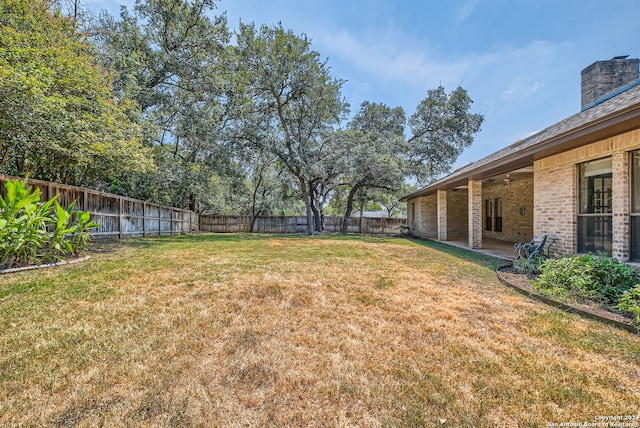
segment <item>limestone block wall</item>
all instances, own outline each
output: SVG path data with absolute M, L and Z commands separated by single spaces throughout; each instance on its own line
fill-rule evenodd
M 503 182 L 499 182 L 483 185 L 483 200 L 489 199 L 502 198 L 502 204 L 503 208 L 502 217 L 502 232 L 483 230 L 484 236 L 507 241 L 520 242 L 525 242 L 531 240 L 533 233 L 533 216 L 534 207 L 533 203 L 534 181 L 533 176 L 514 180 L 507 184 Z M 483 221 L 486 216 L 485 207 L 483 203 Z
M 610 156 L 613 160 L 613 256 L 623 261 L 629 260 L 629 217 L 630 205 L 628 187 L 629 168 L 628 161 L 630 151 L 640 149 L 640 129 L 629 132 L 539 160 L 534 162 L 534 208 L 534 230 L 537 236 L 546 234 L 559 240 L 552 248 L 559 254 L 571 254 L 577 252 L 578 177 L 577 164 Z

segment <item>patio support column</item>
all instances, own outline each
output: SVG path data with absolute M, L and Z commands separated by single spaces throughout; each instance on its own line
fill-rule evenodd
M 468 182 L 468 246 L 473 249 L 477 249 L 482 248 L 482 181 L 469 179 Z
M 630 204 L 629 179 L 629 155 L 625 152 L 613 154 L 612 162 L 612 256 L 620 261 L 630 261 L 630 255 L 629 240 L 630 232 L 630 225 L 629 208 Z
M 438 240 L 443 241 L 447 240 L 447 190 L 437 190 L 437 232 Z

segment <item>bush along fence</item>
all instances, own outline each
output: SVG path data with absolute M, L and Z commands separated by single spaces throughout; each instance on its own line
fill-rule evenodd
M 198 215 L 192 211 L 174 208 L 126 197 L 79 187 L 38 180 L 26 179 L 27 185 L 34 189 L 39 189 L 42 202 L 48 201 L 56 195 L 58 203 L 63 207 L 70 208 L 75 200 L 74 211 L 85 211 L 91 213 L 91 219 L 100 225 L 90 231 L 93 239 L 110 238 L 127 238 L 151 236 L 173 235 L 198 231 Z M 6 182 L 12 180 L 25 180 L 17 177 L 0 175 L 0 188 L 2 195 L 6 195 Z
M 66 210 L 57 201 L 58 195 L 42 203 L 40 189 L 32 189 L 19 180 L 5 182 L 5 194 L 0 196 L 0 270 L 23 266 L 55 262 L 76 256 L 85 249 L 89 241 L 90 230 L 97 226 L 90 218 L 90 212 L 74 210 L 74 202 Z
M 254 232 L 261 233 L 306 233 L 307 229 L 307 216 L 262 216 L 257 218 L 254 227 Z M 348 233 L 377 234 L 399 234 L 401 227 L 406 226 L 406 219 L 400 218 L 364 218 L 351 218 L 348 228 Z M 252 216 L 211 216 L 199 215 L 200 231 L 223 233 L 242 232 L 249 232 Z M 324 217 L 324 232 L 340 232 L 343 221 L 343 217 Z
M 34 189 L 39 189 L 42 203 L 58 195 L 57 200 L 67 210 L 75 200 L 74 211 L 87 211 L 91 213 L 91 220 L 99 224 L 99 227 L 91 229 L 91 236 L 95 239 L 109 238 L 114 239 L 171 235 L 201 231 L 223 233 L 243 232 L 249 233 L 252 216 L 221 216 L 199 215 L 193 211 L 169 207 L 144 201 L 85 188 L 32 179 L 26 179 L 27 185 Z M 254 227 L 254 233 L 305 233 L 307 229 L 307 216 L 262 216 L 257 218 Z M 351 218 L 348 233 L 377 234 L 398 234 L 401 227 L 406 226 L 406 219 L 394 218 Z M 343 217 L 324 217 L 325 232 L 340 232 L 343 221 Z M 6 182 L 10 180 L 23 180 L 25 179 L 0 174 L 0 192 L 6 196 Z

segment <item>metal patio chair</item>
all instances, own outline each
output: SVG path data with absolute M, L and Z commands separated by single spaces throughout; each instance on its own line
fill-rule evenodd
M 541 238 L 535 237 L 528 243 L 516 243 L 514 246 L 515 249 L 514 252 L 516 254 L 515 261 L 521 258 L 525 258 L 529 261 L 537 256 L 547 257 L 547 254 L 545 254 L 544 249 L 547 239 L 547 235 L 545 235 Z

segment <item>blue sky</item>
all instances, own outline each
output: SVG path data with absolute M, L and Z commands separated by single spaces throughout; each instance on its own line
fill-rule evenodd
M 409 117 L 428 90 L 442 84 L 449 92 L 459 85 L 465 88 L 474 101 L 473 111 L 485 115 L 485 121 L 471 148 L 467 149 L 456 162 L 456 167 L 478 159 L 578 112 L 580 108 L 580 71 L 594 62 L 620 55 L 640 56 L 640 1 L 634 0 L 386 0 L 220 0 L 216 14 L 226 11 L 230 28 L 237 29 L 239 21 L 271 24 L 282 22 L 283 26 L 312 39 L 312 47 L 328 62 L 334 77 L 347 80 L 343 87 L 343 95 L 355 113 L 363 101 L 381 102 L 393 107 L 402 106 Z M 91 10 L 105 9 L 116 16 L 120 5 L 133 6 L 135 0 L 86 0 Z

